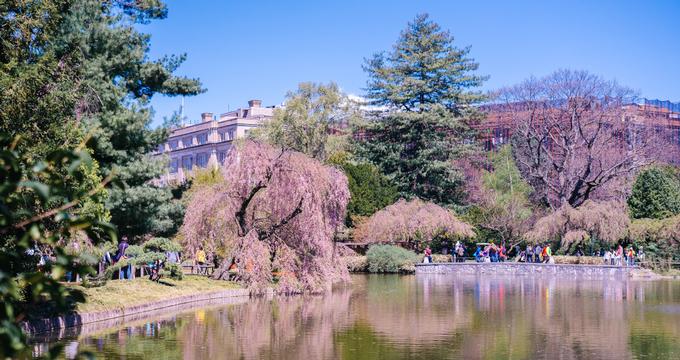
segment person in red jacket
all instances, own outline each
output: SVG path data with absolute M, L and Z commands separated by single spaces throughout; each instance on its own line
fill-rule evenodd
M 425 250 L 425 256 L 428 260 L 428 263 L 432 263 L 432 252 L 429 246 L 427 246 Z

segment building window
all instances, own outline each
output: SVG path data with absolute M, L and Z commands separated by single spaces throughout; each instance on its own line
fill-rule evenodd
M 227 152 L 225 151 L 219 151 L 217 155 L 218 163 L 221 167 L 224 163 L 224 161 L 226 157 Z
M 248 116 L 248 112 L 249 112 L 248 110 L 244 110 L 243 113 L 243 118 L 247 118 Z
M 178 147 L 178 142 L 177 140 L 173 140 L 169 142 L 170 149 L 172 150 L 176 150 Z
M 204 133 L 197 135 L 197 142 L 199 145 L 206 144 L 208 140 L 208 135 L 207 133 Z
M 234 140 L 235 136 L 235 131 L 233 129 L 228 131 L 228 140 Z
M 191 137 L 186 137 L 182 139 L 183 145 L 185 148 L 193 145 L 193 138 Z
M 171 173 L 175 173 L 178 171 L 178 167 L 179 163 L 178 159 L 174 158 L 173 158 L 170 163 L 170 171 Z
M 190 155 L 186 156 L 185 155 L 182 159 L 182 168 L 187 170 L 191 170 L 193 167 L 193 157 Z
M 208 154 L 206 153 L 198 153 L 196 157 L 196 165 L 199 167 L 205 168 L 207 166 L 208 160 Z

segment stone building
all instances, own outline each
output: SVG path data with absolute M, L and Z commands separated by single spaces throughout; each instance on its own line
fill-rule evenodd
M 159 181 L 164 184 L 175 182 L 184 182 L 194 169 L 220 166 L 223 162 L 235 139 L 244 137 L 253 129 L 259 126 L 273 116 L 274 106 L 262 107 L 261 100 L 249 100 L 247 108 L 242 108 L 224 113 L 217 116 L 212 113 L 202 113 L 200 122 L 172 129 L 169 137 L 165 143 L 161 145 L 155 155 L 168 157 L 169 164 L 167 173 Z

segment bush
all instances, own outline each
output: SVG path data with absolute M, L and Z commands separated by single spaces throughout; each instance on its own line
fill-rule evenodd
M 368 271 L 368 262 L 366 256 L 344 256 L 342 259 L 347 267 L 348 271 L 353 272 L 364 272 Z
M 182 280 L 184 275 L 182 268 L 179 264 L 175 263 L 171 263 L 167 262 L 165 264 L 161 274 L 164 277 L 168 277 L 177 280 Z
M 418 260 L 418 256 L 413 252 L 397 246 L 389 245 L 373 245 L 368 250 L 366 254 L 368 265 L 368 271 L 374 273 L 395 273 L 415 270 L 414 269 L 414 265 Z

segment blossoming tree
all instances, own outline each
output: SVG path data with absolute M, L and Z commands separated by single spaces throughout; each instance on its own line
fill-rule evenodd
M 373 214 L 368 220 L 357 227 L 354 235 L 357 240 L 370 243 L 401 243 L 412 248 L 418 248 L 423 243 L 429 242 L 439 236 L 475 237 L 472 226 L 459 220 L 452 211 L 430 202 L 426 202 L 419 199 L 407 200 L 402 199 Z
M 278 149 L 266 144 L 248 140 L 230 152 L 223 168 L 223 181 L 196 190 L 190 199 L 181 233 L 185 245 L 190 253 L 201 245 L 224 254 L 224 258 L 213 276 L 220 279 L 233 278 L 254 290 L 260 291 L 271 284 L 275 273 L 278 280 L 278 291 L 285 293 L 316 292 L 329 288 L 334 281 L 347 279 L 348 272 L 335 254 L 334 236 L 344 220 L 349 194 L 346 177 L 337 169 L 322 164 L 301 153 Z

